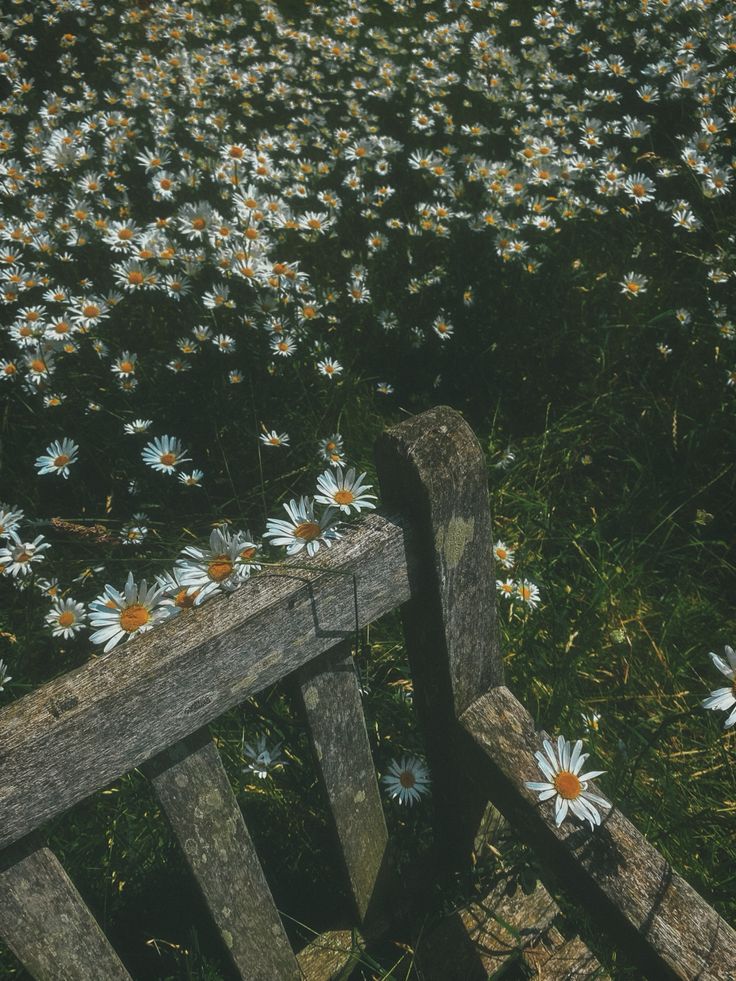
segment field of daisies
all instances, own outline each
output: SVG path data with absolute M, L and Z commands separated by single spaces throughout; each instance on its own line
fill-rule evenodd
M 462 410 L 487 450 L 495 525 L 498 602 L 509 684 L 548 732 L 583 741 L 604 790 L 725 917 L 736 917 L 736 780 L 732 724 L 736 721 L 735 642 L 736 264 L 736 13 L 722 0 L 564 0 L 552 6 L 518 0 L 281 0 L 7 0 L 0 13 L 0 707 L 91 658 L 114 657 L 134 637 L 237 587 L 261 566 L 296 554 L 309 563 L 380 502 L 372 464 L 372 441 L 386 426 L 440 402 Z M 229 975 L 145 779 L 134 773 L 51 826 L 52 845 L 138 978 L 219 978 Z M 336 924 L 345 905 L 327 821 L 304 733 L 287 692 L 278 689 L 250 701 L 218 724 L 217 740 L 295 943 Z M 412 685 L 397 617 L 366 632 L 355 655 L 390 830 L 407 867 L 429 847 L 433 790 L 412 708 Z M 472 881 L 436 899 L 438 913 L 506 866 L 525 884 L 535 879 L 534 858 L 511 841 L 478 864 Z M 364 955 L 354 977 L 411 977 L 412 937 Z M 631 976 L 618 951 L 595 947 L 614 977 Z M 27 977 L 8 952 L 0 952 L 2 976 Z

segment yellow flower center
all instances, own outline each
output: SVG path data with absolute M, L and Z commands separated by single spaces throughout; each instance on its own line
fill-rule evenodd
M 160 463 L 165 466 L 173 466 L 176 462 L 176 455 L 171 452 L 165 452 L 160 457 Z
M 70 626 L 75 623 L 76 619 L 75 614 L 71 611 L 67 610 L 60 614 L 58 618 L 58 625 L 61 627 L 66 628 Z
M 100 312 L 100 308 L 94 304 L 85 305 L 82 311 L 83 315 L 88 318 L 93 318 L 99 316 Z
M 404 770 L 399 776 L 399 781 L 402 787 L 408 789 L 414 787 L 416 780 L 415 776 L 412 772 L 408 770 Z
M 71 457 L 65 454 L 60 454 L 54 459 L 53 463 L 56 468 L 61 468 L 67 465 L 70 461 Z
M 205 219 L 201 217 L 198 217 L 192 220 L 192 226 L 195 230 L 200 231 L 206 227 L 206 223 Z
M 579 796 L 582 790 L 582 784 L 576 775 L 571 772 L 564 770 L 555 775 L 553 783 L 558 795 L 564 799 L 569 800 L 574 800 Z
M 189 609 L 193 607 L 200 590 L 189 593 L 186 587 L 175 594 L 174 601 L 176 606 L 182 609 Z
M 294 537 L 306 541 L 312 541 L 319 537 L 320 531 L 321 531 L 320 526 L 317 522 L 305 521 L 296 526 L 294 530 Z
M 355 498 L 352 492 L 346 489 L 340 489 L 334 495 L 334 499 L 337 504 L 342 505 L 347 505 L 353 502 Z
M 121 611 L 120 618 L 120 625 L 124 631 L 131 633 L 139 629 L 150 621 L 151 617 L 150 612 L 146 607 L 139 603 L 135 603 Z
M 128 360 L 124 360 L 119 364 L 119 368 L 120 372 L 125 373 L 130 373 L 134 371 L 134 363 Z
M 228 578 L 233 573 L 233 561 L 225 554 L 214 557 L 208 565 L 208 575 L 211 580 L 215 582 L 220 582 Z
M 132 285 L 141 285 L 144 281 L 144 276 L 142 272 L 137 270 L 133 270 L 128 273 L 128 282 Z

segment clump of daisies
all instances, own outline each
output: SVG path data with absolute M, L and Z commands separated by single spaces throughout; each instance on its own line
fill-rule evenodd
M 541 601 L 540 591 L 537 585 L 525 578 L 516 579 L 509 577 L 505 579 L 496 579 L 497 592 L 506 599 L 529 609 L 535 609 Z M 505 542 L 498 540 L 493 547 L 493 553 L 496 564 L 505 570 L 512 570 L 514 564 L 515 550 L 509 547 Z

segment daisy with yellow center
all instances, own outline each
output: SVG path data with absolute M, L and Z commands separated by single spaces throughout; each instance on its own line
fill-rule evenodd
M 43 537 L 39 535 L 31 542 L 23 542 L 15 531 L 11 531 L 7 536 L 7 544 L 0 549 L 0 567 L 2 573 L 13 577 L 24 576 L 31 572 L 33 563 L 42 561 L 44 557 L 43 552 L 50 547 L 50 543 L 46 542 Z
M 399 760 L 393 760 L 388 766 L 386 774 L 382 777 L 381 782 L 389 796 L 393 799 L 398 799 L 399 804 L 405 804 L 411 806 L 429 791 L 430 780 L 426 766 L 417 758 L 412 756 L 404 756 Z
M 163 436 L 155 439 L 148 443 L 142 451 L 142 459 L 147 465 L 160 472 L 171 474 L 175 472 L 178 465 L 192 459 L 186 455 L 186 451 L 177 437 Z
M 601 816 L 595 805 L 608 809 L 611 804 L 599 795 L 588 789 L 587 783 L 601 775 L 604 771 L 580 772 L 589 754 L 582 753 L 583 742 L 579 739 L 574 745 L 559 735 L 556 749 L 548 739 L 543 742 L 544 753 L 537 751 L 534 756 L 546 781 L 527 781 L 525 786 L 539 794 L 539 801 L 555 800 L 555 823 L 558 828 L 569 813 L 590 824 L 592 829 L 601 823 Z
M 318 479 L 315 500 L 320 503 L 338 508 L 348 515 L 353 508 L 358 514 L 362 509 L 374 509 L 376 496 L 367 492 L 373 486 L 364 483 L 365 473 L 357 477 L 354 468 L 349 469 L 346 474 L 338 467 L 334 472 L 327 470 L 322 473 Z
M 503 568 L 508 569 L 512 568 L 514 560 L 514 551 L 508 547 L 505 543 L 499 540 L 494 546 L 493 549 L 494 558 Z
M 213 593 L 221 590 L 230 591 L 235 589 L 247 579 L 253 571 L 257 571 L 260 567 L 253 561 L 257 551 L 249 532 L 231 532 L 223 528 L 216 528 L 211 532 L 208 547 L 188 546 L 184 549 L 174 571 L 180 585 L 202 590 L 201 602 Z
M 162 588 L 157 584 L 148 587 L 145 579 L 138 585 L 134 579 L 130 572 L 122 593 L 110 585 L 106 585 L 104 593 L 90 604 L 90 625 L 97 628 L 90 638 L 93 644 L 104 644 L 103 652 L 107 653 L 118 644 L 147 631 L 170 616 L 172 608 L 163 602 Z
M 289 520 L 277 519 L 269 519 L 264 537 L 271 540 L 273 545 L 286 547 L 287 555 L 292 555 L 306 549 L 308 556 L 316 554 L 321 545 L 329 546 L 341 537 L 337 530 L 337 523 L 334 518 L 334 508 L 328 507 L 320 517 L 315 516 L 313 501 L 303 495 L 299 500 L 294 499 L 284 505 Z
M 274 430 L 270 431 L 270 432 L 264 429 L 259 438 L 264 445 L 273 447 L 288 446 L 290 441 L 290 436 L 286 433 L 278 433 Z
M 645 276 L 632 272 L 627 274 L 620 283 L 621 292 L 626 295 L 629 299 L 637 297 L 640 294 L 646 292 L 646 287 L 649 280 Z
M 78 445 L 69 438 L 65 438 L 61 441 L 55 441 L 47 447 L 46 453 L 37 458 L 35 466 L 40 474 L 54 473 L 67 479 L 69 475 L 69 466 L 77 461 Z
M 51 628 L 52 636 L 67 639 L 72 639 L 86 626 L 87 616 L 84 605 L 71 598 L 62 600 L 56 599 L 53 604 L 51 610 L 45 618 L 46 624 Z

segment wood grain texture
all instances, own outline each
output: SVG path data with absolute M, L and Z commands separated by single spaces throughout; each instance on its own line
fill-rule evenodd
M 0 870 L 0 936 L 32 976 L 40 981 L 131 981 L 130 976 L 54 854 L 49 849 L 33 842 L 5 852 Z
M 359 944 L 360 938 L 348 930 L 339 930 L 325 932 L 314 938 L 309 945 L 299 952 L 297 958 L 303 981 L 346 981 L 350 974 L 349 968 L 359 962 L 361 951 Z
M 376 515 L 365 518 L 328 551 L 305 563 L 289 560 L 284 565 L 253 577 L 240 589 L 181 616 L 29 694 L 0 712 L 0 849 L 208 723 L 252 694 L 278 681 L 365 624 L 405 601 L 409 594 L 404 536 L 398 522 Z
M 480 900 L 443 917 L 434 927 L 424 930 L 416 952 L 418 972 L 423 981 L 446 981 L 450 978 L 460 978 L 464 981 L 485 981 L 524 948 L 538 940 L 560 911 L 543 886 L 539 885 L 529 896 L 518 889 L 512 896 L 506 893 L 506 880 L 502 880 Z
M 525 787 L 525 781 L 541 779 L 533 753 L 541 747 L 543 734 L 537 734 L 531 716 L 506 688 L 497 688 L 478 699 L 464 713 L 461 722 L 486 755 L 484 782 L 490 797 L 512 824 L 533 846 L 537 854 L 592 913 L 600 917 L 605 928 L 626 945 L 627 954 L 638 960 L 647 977 L 731 981 L 736 977 L 736 934 L 614 806 L 607 814 L 601 827 L 591 832 L 586 825 L 570 820 L 555 828 L 552 803 L 539 803 L 536 794 Z
M 403 516 L 412 563 L 410 571 L 411 599 L 401 611 L 415 691 L 415 702 L 424 730 L 433 784 L 437 862 L 448 872 L 468 865 L 474 837 L 485 803 L 458 765 L 461 736 L 456 718 L 471 702 L 491 686 L 502 682 L 502 664 L 497 639 L 495 586 L 486 461 L 474 433 L 457 412 L 442 406 L 410 419 L 379 437 L 375 452 L 383 500 Z
M 144 771 L 151 780 L 236 970 L 244 981 L 297 981 L 300 972 L 255 850 L 216 747 L 206 730 L 202 730 L 146 763 Z
M 522 958 L 534 977 L 542 978 L 546 981 L 601 981 L 610 981 L 610 977 L 579 937 L 565 938 L 557 929 L 552 928 L 544 936 L 537 945 L 525 948 Z
M 346 642 L 311 662 L 298 673 L 299 694 L 311 739 L 318 769 L 327 797 L 358 918 L 361 922 L 366 915 L 383 862 L 388 837 L 350 644 Z
M 429 651 L 448 676 L 455 715 L 459 716 L 470 703 L 489 688 L 503 683 L 503 668 L 497 638 L 494 561 L 486 459 L 472 430 L 456 410 L 439 406 L 410 419 L 383 434 L 376 443 L 375 453 L 383 501 L 404 516 L 410 550 L 416 560 L 412 568 L 412 600 L 407 609 L 406 624 L 427 658 Z

